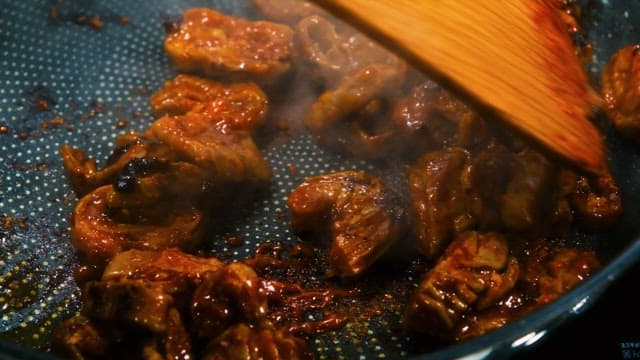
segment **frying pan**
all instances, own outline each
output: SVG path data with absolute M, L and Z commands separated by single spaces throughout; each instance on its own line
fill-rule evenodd
M 234 0 L 72 1 L 25 0 L 20 1 L 0 0 L 0 357 L 51 359 L 47 346 L 51 330 L 63 319 L 79 311 L 79 291 L 73 278 L 77 258 L 69 240 L 69 216 L 76 200 L 63 171 L 57 149 L 65 143 L 84 149 L 100 162 L 111 153 L 116 135 L 130 131 L 143 131 L 153 120 L 148 104 L 149 94 L 176 75 L 161 47 L 164 36 L 163 21 L 191 7 L 211 6 L 230 14 L 255 17 L 247 2 Z M 577 233 L 568 240 L 571 244 L 596 249 L 603 264 L 603 269 L 548 306 L 487 335 L 453 346 L 427 346 L 380 321 L 373 321 L 357 335 L 357 342 L 337 332 L 311 342 L 319 357 L 330 358 L 428 358 L 493 358 L 512 354 L 537 342 L 559 325 L 588 308 L 611 283 L 640 257 L 639 221 L 640 201 L 640 147 L 621 139 L 605 124 L 605 132 L 613 173 L 622 188 L 625 210 L 621 223 L 609 232 L 592 235 Z M 298 239 L 278 213 L 286 212 L 286 196 L 305 177 L 337 170 L 358 169 L 376 172 L 374 165 L 325 151 L 304 134 L 271 144 L 262 150 L 275 171 L 268 195 L 240 210 L 243 221 L 231 224 L 212 245 L 212 253 L 239 259 L 249 256 L 258 244 L 265 241 L 293 242 Z M 596 85 L 600 70 L 616 49 L 640 41 L 640 2 L 620 0 L 588 1 L 588 33 L 595 46 L 594 58 L 588 69 Z M 241 247 L 230 247 L 222 240 L 229 234 L 240 234 L 245 241 Z M 290 171 L 293 163 L 299 171 Z

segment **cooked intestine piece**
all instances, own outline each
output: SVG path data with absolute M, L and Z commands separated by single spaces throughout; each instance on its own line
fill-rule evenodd
M 181 74 L 166 82 L 161 89 L 155 92 L 151 97 L 150 102 L 153 113 L 157 116 L 170 115 L 183 115 L 199 107 L 205 107 L 197 112 L 230 129 L 252 131 L 263 124 L 269 109 L 269 103 L 266 94 L 256 85 L 252 83 L 241 83 L 227 84 L 203 78 L 185 74 Z
M 574 210 L 576 220 L 581 227 L 591 230 L 605 230 L 616 224 L 622 216 L 623 208 L 621 190 L 610 172 L 596 176 L 577 176 L 577 184 L 570 198 L 572 206 Z
M 173 160 L 174 158 L 170 149 L 160 142 L 147 139 L 144 135 L 136 133 L 130 133 L 117 136 L 114 150 L 107 160 L 105 165 L 102 169 L 98 169 L 96 160 L 87 156 L 83 150 L 64 144 L 59 151 L 62 158 L 65 171 L 77 196 L 82 196 L 101 186 L 114 183 L 116 179 L 123 170 L 132 160 L 140 158 L 153 158 L 158 160 L 169 161 Z
M 413 87 L 404 97 L 397 102 L 389 119 L 392 123 L 395 133 L 395 141 L 404 148 L 404 153 L 411 155 L 454 146 L 459 146 L 471 150 L 486 142 L 490 138 L 483 119 L 461 101 L 432 81 L 425 81 Z
M 250 138 L 251 133 L 264 123 L 269 108 L 268 99 L 259 87 L 252 83 L 225 84 L 188 75 L 179 75 L 174 79 L 165 83 L 164 87 L 153 95 L 151 101 L 152 108 L 156 114 L 164 116 L 159 124 L 151 125 L 159 133 L 173 120 L 162 120 L 167 116 L 178 122 L 181 115 L 189 118 L 184 122 L 189 126 L 196 123 L 201 127 L 206 127 L 212 137 L 216 137 L 217 141 L 211 141 L 212 147 L 209 151 L 220 155 L 215 161 L 221 168 L 230 162 L 247 160 L 249 169 L 255 165 L 264 179 L 270 171 Z M 124 176 L 134 180 L 136 170 L 141 163 L 167 164 L 179 162 L 196 164 L 197 160 L 190 156 L 184 156 L 182 148 L 188 140 L 187 133 L 176 130 L 163 136 L 171 141 L 164 142 L 150 135 L 151 129 L 144 134 L 130 133 L 121 135 L 116 138 L 115 148 L 102 169 L 98 169 L 96 160 L 85 155 L 84 151 L 64 144 L 60 150 L 64 167 L 71 181 L 72 187 L 78 196 L 83 196 L 100 186 L 118 183 Z M 208 177 L 216 177 L 215 172 L 202 170 L 203 181 L 211 181 Z M 202 134 L 197 134 L 202 141 Z M 187 171 L 186 175 L 193 171 Z
M 195 335 L 201 338 L 213 338 L 232 325 L 240 322 L 257 323 L 265 319 L 268 311 L 267 295 L 262 287 L 262 281 L 251 267 L 241 263 L 233 263 L 223 267 L 219 271 L 206 274 L 202 282 L 196 289 L 193 296 L 190 309 L 192 328 Z
M 433 268 L 427 272 L 406 308 L 403 320 L 405 326 L 412 331 L 423 332 L 442 337 L 447 337 L 466 314 L 476 310 L 483 310 L 495 304 L 513 289 L 518 279 L 519 271 L 518 260 L 510 255 L 506 238 L 498 233 L 465 232 L 457 236 Z
M 240 81 L 255 81 L 261 84 L 272 84 L 290 69 L 293 33 L 289 26 L 265 21 L 252 21 L 242 18 L 226 15 L 210 8 L 193 8 L 183 12 L 181 24 L 167 34 L 164 44 L 164 48 L 175 67 L 180 71 Z
M 209 342 L 204 351 L 202 360 L 226 360 L 230 359 L 255 360 L 263 359 L 278 360 L 300 360 L 315 359 L 314 353 L 308 343 L 300 338 L 293 336 L 287 329 L 276 328 L 269 324 L 251 325 L 241 323 L 231 327 L 214 339 Z
M 344 77 L 351 76 L 369 65 L 386 65 L 393 68 L 403 81 L 407 67 L 406 63 L 397 56 L 363 34 L 344 24 L 321 16 L 313 15 L 300 20 L 295 27 L 295 59 L 299 62 L 309 75 L 313 79 L 322 87 L 328 89 L 334 88 Z
M 311 107 L 304 120 L 306 126 L 318 142 L 339 150 L 344 150 L 354 155 L 367 158 L 378 158 L 387 156 L 391 138 L 394 134 L 391 122 L 387 119 L 394 103 L 394 97 L 402 84 L 403 76 L 396 67 L 384 64 L 372 64 L 357 70 L 354 74 L 344 77 L 336 86 L 320 95 Z
M 620 134 L 635 141 L 640 141 L 640 45 L 632 45 L 621 49 L 613 55 L 605 67 L 602 73 L 602 95 L 605 101 L 605 110 L 611 122 Z
M 149 281 L 178 283 L 185 282 L 196 285 L 201 283 L 205 273 L 210 272 L 215 273 L 225 265 L 219 260 L 212 257 L 204 257 L 192 255 L 181 251 L 175 248 L 170 248 L 158 251 L 133 249 L 117 253 L 106 266 L 101 279 L 105 281 L 113 281 L 123 279 L 145 279 Z
M 554 247 L 545 242 L 537 242 L 525 249 L 525 260 L 522 267 L 521 280 L 524 288 L 530 296 L 534 298 L 537 306 L 544 305 L 556 299 L 599 270 L 601 266 L 595 251 L 564 247 Z
M 193 249 L 201 240 L 205 223 L 202 212 L 192 207 L 178 207 L 170 203 L 164 203 L 154 204 L 157 210 L 152 213 L 158 217 L 137 218 L 132 222 L 121 221 L 111 214 L 111 210 L 107 206 L 109 197 L 115 192 L 112 186 L 106 185 L 97 189 L 80 199 L 72 214 L 70 239 L 72 243 L 83 259 L 85 263 L 103 266 L 117 253 L 129 249 L 139 249 L 158 250 L 175 247 L 187 250 Z
M 224 122 L 217 122 L 209 117 L 204 107 L 179 116 L 170 116 L 166 115 L 154 122 L 146 132 L 147 136 L 165 144 L 173 150 L 178 158 L 195 165 L 204 171 L 212 184 L 245 184 L 259 187 L 268 182 L 271 176 L 271 170 L 269 165 L 258 149 L 249 132 L 238 130 L 233 130 L 226 126 Z

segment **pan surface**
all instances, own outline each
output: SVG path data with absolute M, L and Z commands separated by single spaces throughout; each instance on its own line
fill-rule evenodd
M 0 335 L 0 355 L 20 357 L 49 357 L 31 354 L 30 349 L 46 352 L 51 330 L 62 320 L 79 311 L 79 291 L 72 275 L 78 260 L 69 241 L 69 217 L 76 200 L 64 173 L 58 151 L 61 145 L 68 144 L 84 149 L 101 163 L 111 153 L 116 135 L 131 131 L 143 131 L 153 120 L 148 103 L 149 95 L 175 74 L 162 48 L 164 36 L 163 20 L 196 6 L 215 7 L 227 13 L 251 17 L 255 15 L 245 1 L 158 0 L 154 1 L 93 1 L 1 0 L 0 5 Z M 358 358 L 457 357 L 474 353 L 480 356 L 497 357 L 534 343 L 554 327 L 591 304 L 608 284 L 640 257 L 639 223 L 640 207 L 640 147 L 621 140 L 609 129 L 607 137 L 614 175 L 622 188 L 625 210 L 621 224 L 610 232 L 596 235 L 576 234 L 572 242 L 597 249 L 604 265 L 601 271 L 552 304 L 495 332 L 462 344 L 445 348 L 425 344 L 400 332 L 391 315 L 363 323 L 362 327 L 319 337 L 311 342 L 320 358 Z M 313 143 L 308 136 L 302 135 L 270 144 L 263 151 L 274 172 L 268 194 L 240 210 L 243 221 L 232 224 L 212 242 L 212 253 L 238 259 L 250 256 L 260 242 L 296 242 L 285 215 L 287 194 L 305 177 L 338 170 L 357 169 L 378 172 L 373 165 L 325 151 Z M 589 68 L 595 79 L 611 54 L 621 47 L 640 41 L 640 1 L 589 1 L 590 15 L 589 37 L 594 43 L 594 59 Z M 240 234 L 245 241 L 240 247 L 229 247 L 224 240 L 229 234 Z M 90 22 L 96 14 L 103 25 Z

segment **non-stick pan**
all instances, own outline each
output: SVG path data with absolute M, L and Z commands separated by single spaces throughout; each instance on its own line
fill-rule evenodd
M 256 15 L 245 1 L 208 0 L 98 1 L 0 0 L 0 335 L 0 358 L 52 358 L 47 354 L 49 337 L 56 324 L 79 311 L 79 290 L 72 275 L 78 259 L 69 241 L 70 214 L 76 200 L 64 173 L 58 151 L 61 145 L 68 144 L 85 149 L 91 157 L 104 161 L 112 151 L 115 137 L 127 131 L 143 131 L 153 120 L 148 104 L 149 94 L 176 75 L 162 48 L 164 33 L 163 24 L 189 7 L 211 6 L 232 14 L 252 17 Z M 569 242 L 596 249 L 603 263 L 603 269 L 553 303 L 492 333 L 454 346 L 428 346 L 398 330 L 398 326 L 377 319 L 357 331 L 329 333 L 311 342 L 319 358 L 451 358 L 472 355 L 476 358 L 490 358 L 511 354 L 540 340 L 557 326 L 571 319 L 597 300 L 611 282 L 640 257 L 640 147 L 620 138 L 605 125 L 613 172 L 622 189 L 625 209 L 621 223 L 609 232 L 596 235 L 576 233 Z M 212 241 L 212 252 L 236 259 L 247 257 L 263 241 L 290 242 L 297 240 L 286 219 L 286 196 L 305 177 L 337 170 L 359 169 L 377 172 L 372 164 L 329 152 L 313 143 L 307 134 L 269 143 L 263 151 L 275 172 L 267 195 L 239 210 L 241 219 Z M 594 44 L 594 57 L 588 68 L 597 88 L 600 70 L 615 50 L 640 40 L 640 2 L 623 0 L 581 1 L 587 10 L 587 34 Z M 229 234 L 240 234 L 245 241 L 241 246 L 231 247 L 223 240 Z

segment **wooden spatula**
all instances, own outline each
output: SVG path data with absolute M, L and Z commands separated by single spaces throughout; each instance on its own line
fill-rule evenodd
M 589 172 L 599 173 L 606 167 L 605 152 L 600 133 L 587 117 L 591 107 L 598 104 L 599 100 L 588 84 L 586 76 L 575 54 L 566 28 L 559 20 L 550 0 L 313 0 L 318 4 L 364 31 L 423 70 L 432 78 L 465 98 L 470 102 L 495 115 L 537 140 L 553 152 Z

